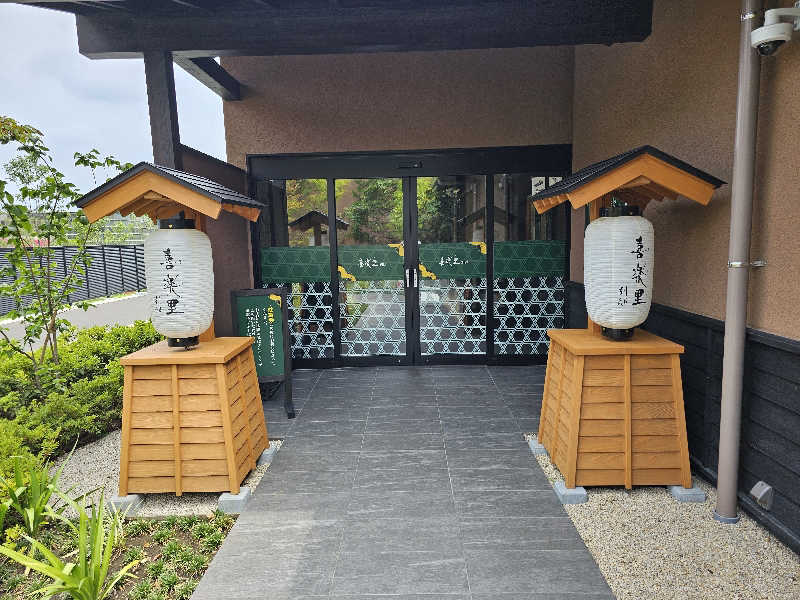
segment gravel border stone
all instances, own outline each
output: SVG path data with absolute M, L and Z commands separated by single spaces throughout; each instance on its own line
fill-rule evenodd
M 80 448 L 76 449 L 70 461 L 65 467 L 60 480 L 60 487 L 65 490 L 74 486 L 72 495 L 84 494 L 104 486 L 107 499 L 117 494 L 119 481 L 120 431 L 116 430 L 96 441 Z M 136 512 L 136 517 L 150 517 L 155 518 L 171 516 L 208 515 L 216 511 L 221 493 L 185 493 L 179 497 L 172 494 L 142 494 L 143 504 Z M 252 471 L 242 484 L 253 492 L 271 463 L 265 462 Z M 270 447 L 275 446 L 274 454 L 282 444 L 282 440 L 270 440 Z M 56 467 L 60 465 L 66 457 L 61 456 L 55 463 Z M 95 500 L 99 500 L 99 492 L 95 492 L 91 497 Z
M 707 496 L 704 502 L 677 503 L 666 487 L 608 488 L 590 488 L 586 504 L 564 506 L 617 598 L 627 600 L 688 598 L 693 599 L 747 599 L 774 600 L 800 597 L 800 558 L 767 530 L 744 513 L 737 525 L 722 524 L 711 518 L 717 497 L 716 488 L 695 477 L 694 482 Z M 534 456 L 552 484 L 563 479 L 547 454 Z M 535 439 L 535 434 L 526 434 L 526 439 Z

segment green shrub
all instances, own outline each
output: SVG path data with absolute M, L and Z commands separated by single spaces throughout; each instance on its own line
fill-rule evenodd
M 130 326 L 99 326 L 79 331 L 71 330 L 59 341 L 60 364 L 45 360 L 38 374 L 39 387 L 32 384 L 34 376 L 30 361 L 18 355 L 0 357 L 0 476 L 11 476 L 14 456 L 20 456 L 26 463 L 41 462 L 49 456 L 66 452 L 77 440 L 79 446 L 98 438 L 119 426 L 121 417 L 123 377 L 124 371 L 117 359 L 156 342 L 161 338 L 149 322 L 138 321 Z

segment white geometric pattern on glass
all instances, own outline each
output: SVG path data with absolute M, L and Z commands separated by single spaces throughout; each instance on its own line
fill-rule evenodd
M 264 284 L 264 288 L 273 287 L 287 287 L 292 291 L 288 294 L 289 314 L 288 328 L 291 339 L 292 359 L 303 359 L 334 358 L 333 335 L 332 298 L 330 283 L 326 281 L 301 283 L 269 282 Z
M 340 280 L 341 352 L 342 356 L 406 355 L 405 309 L 405 294 L 402 282 L 396 280 L 354 281 Z
M 169 338 L 184 338 L 196 336 L 206 331 L 212 323 L 214 311 L 214 284 L 212 251 L 208 236 L 197 229 L 159 229 L 149 235 L 144 245 L 144 255 L 146 278 L 151 283 L 148 287 L 151 310 L 151 320 L 156 331 Z
M 548 329 L 562 328 L 564 324 L 564 278 L 560 276 L 532 276 L 528 277 L 494 278 L 494 288 L 496 301 L 494 309 L 495 323 L 495 350 L 497 354 L 514 355 L 546 355 L 549 347 L 549 339 L 546 333 Z
M 475 279 L 422 280 L 419 287 L 420 299 L 420 335 L 421 351 L 422 355 L 445 354 L 484 354 L 486 350 L 486 278 Z

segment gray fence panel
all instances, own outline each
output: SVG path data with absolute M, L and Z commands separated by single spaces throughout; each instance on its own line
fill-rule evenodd
M 142 245 L 104 245 L 102 246 L 87 246 L 87 253 L 89 260 L 84 273 L 80 278 L 78 288 L 70 294 L 68 300 L 74 302 L 104 297 L 127 292 L 141 291 L 146 289 L 144 269 L 144 254 Z M 68 275 L 70 268 L 77 253 L 76 246 L 53 247 L 56 273 L 55 280 L 59 282 Z M 11 297 L 0 296 L 0 316 L 15 308 Z M 6 266 L 9 248 L 0 248 L 0 266 Z M 24 302 L 29 302 L 31 298 L 26 298 Z

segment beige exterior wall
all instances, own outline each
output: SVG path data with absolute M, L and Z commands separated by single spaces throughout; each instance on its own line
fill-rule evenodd
M 571 137 L 573 51 L 571 47 L 461 51 L 265 57 L 227 57 L 221 64 L 244 85 L 244 100 L 224 103 L 228 161 L 244 168 L 247 153 L 338 152 L 364 150 L 397 150 L 570 143 Z
M 573 120 L 573 165 L 575 169 L 642 144 L 651 144 L 725 180 L 731 182 L 738 68 L 739 3 L 728 0 L 655 0 L 652 36 L 640 44 L 577 47 L 575 58 L 575 94 Z M 749 326 L 791 338 L 800 338 L 800 317 L 796 308 L 800 291 L 800 99 L 800 41 L 782 47 L 777 55 L 763 60 L 756 187 L 751 258 L 767 259 L 768 267 L 751 271 Z M 718 190 L 708 208 L 683 200 L 650 203 L 644 215 L 654 223 L 656 241 L 655 301 L 695 313 L 724 319 L 731 188 L 727 185 Z M 582 281 L 583 211 L 572 212 L 572 279 Z
M 244 86 L 244 100 L 224 103 L 228 161 L 244 168 L 246 154 L 442 148 L 572 143 L 574 169 L 642 144 L 653 145 L 730 182 L 732 169 L 738 58 L 739 8 L 729 0 L 655 0 L 652 35 L 643 43 L 594 46 L 407 53 L 224 58 L 222 63 Z M 800 339 L 800 320 L 795 309 L 800 288 L 800 128 L 800 42 L 794 42 L 763 62 L 752 258 L 765 258 L 770 266 L 752 271 L 749 326 L 780 335 Z M 721 187 L 707 208 L 682 199 L 651 204 L 644 215 L 654 223 L 656 235 L 655 301 L 703 315 L 724 319 L 730 196 L 730 185 Z M 572 279 L 582 281 L 583 210 L 574 212 L 572 222 Z

